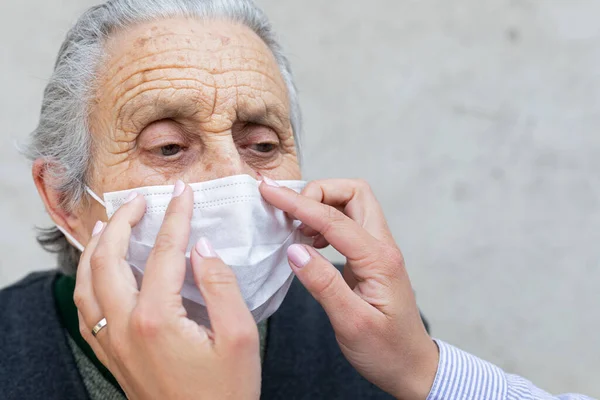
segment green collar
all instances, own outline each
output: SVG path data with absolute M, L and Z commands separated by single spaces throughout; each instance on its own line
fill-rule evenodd
M 54 285 L 54 296 L 58 312 L 63 326 L 67 331 L 70 336 L 87 357 L 99 371 L 105 379 L 124 395 L 126 395 L 114 377 L 106 367 L 98 360 L 89 344 L 83 338 L 80 333 L 79 328 L 78 312 L 73 300 L 73 295 L 75 287 L 75 281 L 74 277 L 60 274 L 56 279 Z

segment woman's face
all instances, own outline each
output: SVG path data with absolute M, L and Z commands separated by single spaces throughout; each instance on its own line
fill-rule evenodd
M 143 24 L 114 34 L 107 43 L 107 57 L 100 68 L 95 100 L 91 108 L 90 126 L 93 138 L 93 163 L 90 186 L 97 194 L 142 186 L 172 184 L 179 178 L 188 183 L 204 181 L 237 174 L 263 175 L 276 179 L 297 179 L 301 177 L 289 115 L 289 103 L 286 87 L 273 55 L 261 39 L 248 28 L 234 23 L 218 21 L 203 22 L 191 19 L 176 18 Z M 91 202 L 90 209 L 81 210 L 82 227 L 90 232 L 80 234 L 88 237 L 96 220 L 106 220 L 105 210 L 99 205 Z

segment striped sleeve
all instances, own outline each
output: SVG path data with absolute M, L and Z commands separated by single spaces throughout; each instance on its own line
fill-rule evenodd
M 439 340 L 435 340 L 440 352 L 438 370 L 434 382 L 427 400 L 457 400 L 461 399 L 470 400 L 593 400 L 589 397 L 575 394 L 567 394 L 554 396 L 536 387 L 529 381 L 519 376 L 507 374 L 498 367 L 470 354 Z

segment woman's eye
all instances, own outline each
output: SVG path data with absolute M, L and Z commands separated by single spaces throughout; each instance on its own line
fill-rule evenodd
M 178 154 L 182 149 L 180 145 L 174 144 L 171 144 L 160 147 L 163 156 L 172 156 Z
M 268 153 L 272 151 L 276 148 L 276 144 L 272 143 L 258 143 L 251 146 L 254 150 L 263 153 Z

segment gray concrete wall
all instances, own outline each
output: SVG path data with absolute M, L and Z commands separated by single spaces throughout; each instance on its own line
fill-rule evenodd
M 600 258 L 600 133 L 600 2 L 592 0 L 378 0 L 374 1 L 312 0 L 293 1 L 265 0 L 260 2 L 278 28 L 297 75 L 306 122 L 304 142 L 306 178 L 361 177 L 369 180 L 383 205 L 396 238 L 404 252 L 422 309 L 431 321 L 435 335 L 533 380 L 552 392 L 577 391 L 600 397 L 600 313 L 599 308 Z M 28 167 L 14 149 L 13 140 L 22 139 L 36 124 L 42 90 L 63 35 L 80 12 L 95 1 L 4 1 L 0 6 L 0 120 L 4 125 L 0 151 L 0 285 L 6 285 L 32 270 L 53 267 L 53 259 L 40 250 L 34 240 L 33 225 L 49 223 L 32 184 Z

